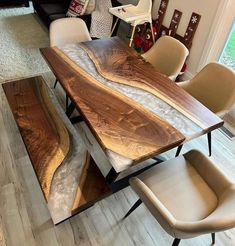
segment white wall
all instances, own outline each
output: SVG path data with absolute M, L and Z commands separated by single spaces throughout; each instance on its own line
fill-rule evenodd
M 202 66 L 212 61 L 218 61 L 224 46 L 226 42 L 235 17 L 235 1 L 233 0 L 224 0 L 220 2 L 218 11 L 211 29 L 211 32 L 206 45 L 205 45 L 203 54 L 202 58 L 200 62 Z
M 192 12 L 196 12 L 202 16 L 196 33 L 193 41 L 193 45 L 190 51 L 190 55 L 187 62 L 188 66 L 186 73 L 186 77 L 188 78 L 193 76 L 206 64 L 217 59 L 223 46 L 230 28 L 231 24 L 234 19 L 235 5 L 235 0 L 169 0 L 167 11 L 163 24 L 168 27 L 170 23 L 171 18 L 175 9 L 179 9 L 183 13 L 179 27 L 177 33 L 181 35 L 184 35 L 186 29 Z M 152 10 L 153 19 L 155 19 L 160 4 L 160 0 L 153 0 L 153 12 Z M 137 0 L 119 0 L 124 4 L 132 3 L 135 4 L 139 1 Z M 229 114 L 235 119 L 235 104 Z
M 192 12 L 196 12 L 202 16 L 197 30 L 193 41 L 193 45 L 190 51 L 190 54 L 188 58 L 187 65 L 188 65 L 187 72 L 187 76 L 192 76 L 198 72 L 200 68 L 200 64 L 199 64 L 201 57 L 205 51 L 204 52 L 204 47 L 209 37 L 210 29 L 214 21 L 218 8 L 220 0 L 169 0 L 168 9 L 167 7 L 167 12 L 164 19 L 163 24 L 168 27 L 174 11 L 176 9 L 180 10 L 183 14 L 181 20 L 177 33 L 183 36 L 185 32 L 192 13 Z M 156 14 L 158 10 L 160 4 L 160 0 L 154 0 L 153 7 L 153 18 L 156 18 Z M 119 0 L 124 4 L 132 3 L 135 4 L 139 1 L 137 0 Z
M 191 76 L 197 73 L 201 65 L 199 64 L 201 57 L 203 54 L 204 47 L 209 37 L 210 29 L 214 21 L 216 15 L 220 0 L 183 0 L 185 1 L 179 0 L 169 0 L 167 11 L 164 19 L 163 24 L 168 27 L 173 14 L 174 10 L 177 9 L 183 13 L 178 29 L 177 33 L 183 36 L 185 32 L 192 13 L 195 12 L 201 15 L 201 19 L 197 30 L 193 40 L 193 45 L 190 51 L 190 54 L 187 61 L 188 68 L 187 69 L 188 75 Z M 160 0 L 155 0 L 153 5 L 153 9 L 152 13 L 154 18 L 156 18 L 156 14 L 160 4 Z

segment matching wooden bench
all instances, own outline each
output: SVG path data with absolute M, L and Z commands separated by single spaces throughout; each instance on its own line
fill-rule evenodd
M 93 204 L 100 199 L 110 194 L 111 190 L 104 177 L 90 155 L 80 133 L 76 131 L 62 109 L 53 93 L 41 76 L 39 76 L 6 83 L 2 85 L 21 135 L 30 158 L 53 220 L 55 225 L 75 214 L 85 209 Z

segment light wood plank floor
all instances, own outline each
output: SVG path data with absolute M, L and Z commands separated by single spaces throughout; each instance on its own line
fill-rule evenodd
M 54 226 L 50 217 L 48 210 L 20 135 L 2 89 L 0 87 L 0 246 L 25 246 L 30 245 L 46 246 L 99 245 L 103 245 L 107 246 L 112 245 L 152 245 L 163 246 L 172 244 L 173 239 L 163 231 L 156 221 L 147 210 L 143 204 L 131 215 L 125 220 L 121 219 L 135 201 L 137 197 L 131 189 L 127 188 L 99 202 L 92 207 L 57 226 Z M 219 166 L 223 169 L 228 176 L 235 181 L 235 143 L 227 138 L 224 134 L 217 130 L 213 134 L 213 159 L 217 161 Z M 235 230 L 230 230 L 225 232 L 216 234 L 216 245 L 235 245 Z M 198 149 L 207 155 L 207 144 L 206 137 L 201 137 L 185 145 L 182 152 L 194 148 Z M 188 240 L 184 240 L 180 245 L 185 246 L 194 245 L 198 246 L 207 245 L 211 245 L 211 240 L 210 235 L 205 235 L 200 237 Z M 64 94 L 58 84 L 55 92 L 60 98 L 64 98 Z M 46 78 L 52 86 L 54 79 L 53 75 L 47 74 Z M 175 150 L 165 153 L 166 158 L 173 157 Z

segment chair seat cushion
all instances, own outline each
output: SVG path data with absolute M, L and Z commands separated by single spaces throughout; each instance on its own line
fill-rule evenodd
M 210 215 L 216 208 L 218 204 L 218 198 L 212 189 L 201 176 L 191 163 L 182 156 L 178 157 L 178 158 L 164 162 L 147 171 L 130 181 L 132 187 L 144 202 L 144 195 L 141 191 L 141 187 L 137 184 L 136 179 L 140 179 L 153 193 L 162 204 L 173 216 L 176 220 L 187 221 L 198 221 L 203 219 Z

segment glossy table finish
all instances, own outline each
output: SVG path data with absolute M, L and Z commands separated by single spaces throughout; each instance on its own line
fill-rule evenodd
M 224 122 L 165 76 L 156 71 L 150 64 L 146 62 L 124 43 L 118 37 L 109 39 L 98 40 L 77 44 L 73 44 L 62 47 L 47 48 L 41 49 L 42 54 L 88 126 L 116 171 L 119 172 L 136 163 L 154 156 L 175 147 L 188 140 L 206 133 L 221 126 Z

